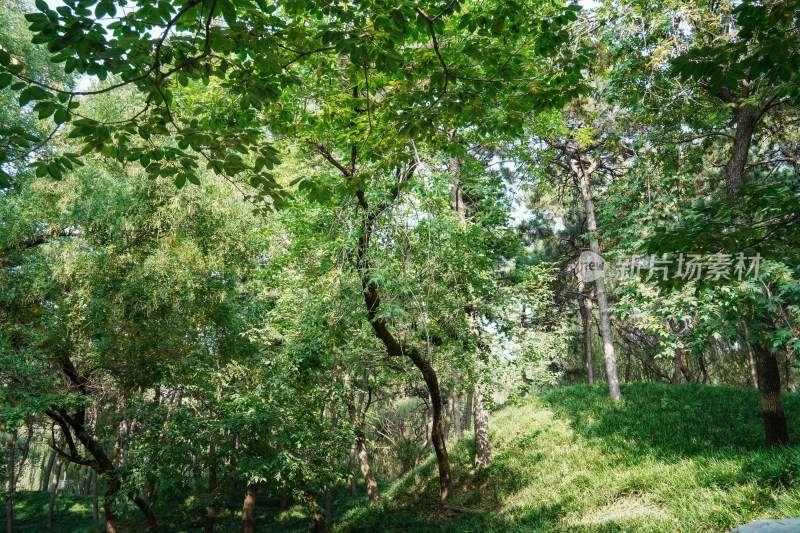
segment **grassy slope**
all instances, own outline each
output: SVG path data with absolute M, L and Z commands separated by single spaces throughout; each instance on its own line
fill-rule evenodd
M 623 387 L 624 402 L 614 406 L 603 387 L 578 386 L 561 389 L 501 410 L 492 417 L 493 467 L 480 473 L 470 470 L 472 441 L 466 438 L 450 446 L 456 492 L 453 504 L 481 509 L 486 512 L 442 515 L 437 508 L 438 486 L 435 464 L 430 461 L 390 487 L 381 487 L 386 498 L 373 508 L 367 508 L 362 484 L 357 501 L 349 498 L 347 486 L 334 487 L 333 530 L 337 533 L 374 532 L 590 532 L 721 532 L 755 519 L 800 516 L 800 394 L 784 395 L 793 447 L 769 451 L 760 446 L 764 439 L 757 391 L 689 385 L 678 387 L 639 383 Z M 103 531 L 91 522 L 91 500 L 87 497 L 59 494 L 52 533 Z M 311 522 L 298 504 L 279 514 L 276 501 L 260 498 L 257 513 L 257 532 L 307 532 Z M 43 532 L 49 494 L 32 492 L 18 495 L 15 532 L 24 533 Z M 166 513 L 160 508 L 158 515 L 165 532 L 201 531 L 203 510 L 185 503 Z M 221 511 L 217 532 L 239 531 L 239 505 Z M 122 513 L 123 532 L 144 531 L 141 514 L 134 508 Z M 2 504 L 0 523 L 6 522 Z
M 465 439 L 450 447 L 456 491 L 453 504 L 482 509 L 487 512 L 443 515 L 436 509 L 437 484 L 435 464 L 428 462 L 394 485 L 382 503 L 370 509 L 355 508 L 336 529 L 337 533 L 381 531 L 468 532 L 550 531 L 569 532 L 721 532 L 755 519 L 800 516 L 800 394 L 784 395 L 793 447 L 770 451 L 761 447 L 764 437 L 757 391 L 695 385 L 672 386 L 640 383 L 623 386 L 624 401 L 614 406 L 603 387 L 576 386 L 541 395 L 499 412 L 492 418 L 493 467 L 477 474 L 470 469 L 471 440 Z

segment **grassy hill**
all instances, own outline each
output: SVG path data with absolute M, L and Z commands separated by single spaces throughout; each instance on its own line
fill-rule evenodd
M 493 467 L 476 473 L 470 467 L 472 442 L 467 438 L 450 447 L 456 489 L 453 504 L 485 511 L 480 513 L 442 513 L 436 506 L 438 486 L 435 463 L 428 462 L 391 487 L 379 506 L 353 509 L 334 530 L 338 532 L 507 532 L 511 531 L 564 532 L 719 532 L 756 519 L 800 516 L 800 394 L 784 395 L 790 427 L 791 447 L 770 450 L 762 447 L 764 437 L 757 391 L 687 384 L 679 387 L 637 382 L 623 387 L 624 400 L 615 406 L 603 387 L 574 386 L 543 394 L 502 410 L 492 418 Z

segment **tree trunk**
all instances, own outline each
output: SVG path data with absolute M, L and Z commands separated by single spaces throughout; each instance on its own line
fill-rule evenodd
M 452 401 L 452 414 L 451 421 L 454 432 L 456 438 L 460 438 L 462 435 L 462 423 L 460 408 L 460 403 L 458 393 L 458 375 L 454 370 L 453 375 L 453 389 L 451 393 Z
M 447 406 L 445 414 L 444 425 L 444 437 L 445 441 L 449 440 L 450 429 L 453 413 L 453 397 L 452 392 L 447 398 Z
M 98 477 L 96 472 L 92 472 L 92 499 L 93 521 L 95 523 L 99 523 L 99 515 L 98 492 Z
M 351 497 L 357 498 L 358 494 L 357 489 L 357 481 L 355 473 L 357 453 L 357 441 L 355 439 L 351 444 L 349 467 L 349 471 L 351 472 L 350 479 L 350 485 Z
M 474 422 L 475 428 L 474 451 L 474 464 L 475 468 L 488 468 L 491 464 L 491 450 L 489 434 L 488 413 L 483 404 L 482 390 L 480 384 L 476 383 L 474 386 L 473 400 L 474 404 Z
M 282 488 L 280 492 L 280 500 L 279 507 L 280 511 L 284 511 L 288 509 L 288 505 L 287 490 L 286 488 Z
M 42 478 L 40 486 L 40 490 L 44 491 L 49 489 L 52 478 L 52 469 L 55 461 L 56 455 L 55 450 L 51 450 L 49 456 L 46 466 L 43 478 Z
M 705 358 L 702 352 L 699 352 L 697 356 L 698 363 L 703 377 L 702 380 L 702 384 L 706 384 L 709 378 L 709 374 L 707 368 L 705 364 Z
M 776 356 L 766 345 L 757 342 L 751 344 L 755 355 L 762 409 L 766 438 L 766 445 L 771 446 L 788 444 L 788 434 L 787 423 L 783 407 L 781 393 L 780 372 Z
M 681 349 L 676 347 L 674 351 L 673 362 L 673 368 L 672 385 L 680 385 L 681 381 Z
M 632 357 L 631 352 L 629 349 L 626 354 L 625 361 L 624 383 L 629 383 L 631 379 L 632 363 Z
M 424 354 L 416 347 L 399 342 L 391 332 L 385 318 L 380 316 L 381 300 L 378 291 L 378 286 L 372 275 L 372 264 L 369 256 L 370 244 L 375 222 L 382 216 L 383 208 L 379 206 L 370 209 L 364 191 L 357 191 L 356 196 L 359 204 L 363 210 L 361 233 L 358 239 L 356 258 L 367 316 L 375 335 L 383 344 L 389 357 L 407 357 L 415 365 L 422 375 L 430 395 L 433 415 L 433 424 L 431 438 L 436 456 L 440 482 L 440 497 L 443 502 L 451 496 L 451 470 L 444 437 L 443 398 L 437 373 L 427 358 L 428 354 Z M 411 167 L 401 178 L 402 181 L 410 179 L 415 167 Z
M 610 315 L 605 282 L 602 276 L 595 280 L 600 317 L 601 333 L 603 344 L 605 364 L 610 396 L 615 400 L 620 400 L 621 396 L 610 319 Z M 590 250 L 599 256 L 600 252 L 599 242 L 595 236 L 597 232 L 597 227 L 593 199 L 590 188 L 590 177 L 597 167 L 599 162 L 595 161 L 590 165 L 589 169 L 584 170 L 572 163 L 573 171 L 579 179 L 579 183 L 585 206 L 587 224 L 587 228 L 590 234 Z
M 360 438 L 357 442 L 358 451 L 358 455 L 361 471 L 365 481 L 369 500 L 369 505 L 372 505 L 380 499 L 379 489 L 370 465 L 369 458 L 364 440 Z
M 750 147 L 758 117 L 756 109 L 750 104 L 738 105 L 733 108 L 733 112 L 736 123 L 736 131 L 731 156 L 725 167 L 726 189 L 728 197 L 734 197 L 738 187 L 744 183 L 744 175 Z M 746 86 L 744 92 L 748 92 Z
M 114 500 L 119 489 L 119 481 L 115 479 L 109 482 L 104 497 L 104 517 L 106 524 L 106 533 L 118 533 L 116 513 L 114 507 L 116 502 Z
M 743 328 L 744 342 L 747 349 L 751 379 L 753 388 L 758 389 L 759 387 L 756 365 L 753 348 L 749 341 L 749 329 L 745 320 L 742 320 L 741 323 Z
M 310 511 L 312 515 L 314 533 L 328 533 L 328 530 L 325 518 L 314 498 L 310 493 L 306 493 L 304 500 L 305 505 Z
M 216 494 L 218 486 L 216 466 L 212 462 L 216 460 L 215 443 L 213 438 L 210 444 L 209 457 L 213 460 L 209 466 L 209 482 L 208 486 L 210 501 L 207 510 L 204 531 L 206 533 L 213 533 L 217 510 L 216 501 Z
M 433 426 L 433 418 L 432 409 L 428 409 L 426 412 L 426 440 L 424 448 L 428 449 L 432 448 L 433 444 L 432 438 Z M 432 401 L 429 396 L 429 402 L 432 403 Z
M 585 283 L 579 279 L 578 282 L 578 303 L 583 325 L 583 333 L 585 364 L 586 366 L 588 385 L 594 385 L 594 375 L 591 330 L 592 306 L 592 298 L 586 299 L 584 295 Z
M 786 359 L 784 367 L 785 379 L 784 381 L 786 390 L 788 392 L 792 392 L 793 388 L 792 379 L 792 374 L 793 360 L 794 350 L 790 348 L 785 344 L 784 345 Z
M 437 459 L 440 483 L 440 501 L 446 501 L 451 496 L 451 470 L 444 435 L 443 412 L 443 401 L 437 375 L 430 363 L 418 353 L 415 353 L 414 362 L 423 374 L 430 393 L 432 402 L 433 420 L 431 439 Z
M 16 487 L 16 458 L 15 454 L 18 440 L 18 430 L 14 430 L 11 441 L 8 447 L 9 451 L 8 476 L 9 476 L 8 485 L 7 519 L 7 533 L 13 533 L 13 522 L 14 498 Z
M 256 502 L 256 497 L 258 489 L 258 484 L 248 484 L 244 501 L 242 512 L 241 526 L 240 533 L 254 533 L 255 510 Z
M 80 495 L 87 495 L 89 494 L 91 479 L 91 468 L 84 468 L 82 482 L 81 480 L 81 484 Z
M 687 350 L 685 348 L 681 348 L 679 358 L 681 371 L 687 382 L 694 382 L 694 377 L 688 364 L 687 354 Z
M 47 520 L 47 525 L 48 529 L 52 528 L 55 502 L 61 473 L 63 459 L 59 457 L 56 462 L 55 472 L 51 488 L 50 500 L 48 509 Z
M 328 486 L 325 486 L 324 491 L 324 498 L 325 516 L 325 520 L 327 521 L 331 520 L 332 516 L 332 503 L 331 492 Z
M 133 498 L 134 502 L 144 514 L 148 525 L 148 529 L 153 530 L 157 530 L 157 522 L 154 514 L 150 508 L 149 502 L 146 497 L 140 495 Z
M 464 413 L 464 419 L 463 423 L 464 431 L 469 432 L 471 429 L 471 425 L 473 406 L 473 392 L 467 392 Z

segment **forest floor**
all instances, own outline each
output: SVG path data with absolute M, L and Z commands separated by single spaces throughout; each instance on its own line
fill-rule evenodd
M 437 507 L 438 485 L 435 463 L 428 462 L 392 486 L 378 506 L 354 509 L 335 530 L 339 532 L 571 532 L 723 532 L 756 519 L 800 517 L 800 394 L 784 394 L 792 446 L 766 450 L 757 391 L 687 384 L 678 387 L 648 383 L 634 383 L 623 387 L 623 401 L 614 406 L 604 387 L 574 386 L 538 395 L 498 411 L 492 418 L 493 465 L 487 471 L 475 472 L 470 468 L 472 441 L 468 437 L 450 446 L 455 488 L 454 505 L 480 510 L 484 513 L 442 513 Z
M 435 462 L 430 460 L 393 485 L 382 486 L 384 500 L 369 508 L 363 498 L 351 499 L 345 486 L 334 489 L 332 530 L 336 533 L 377 532 L 503 532 L 723 532 L 756 519 L 800 517 L 800 394 L 784 394 L 792 446 L 766 450 L 757 391 L 687 384 L 678 387 L 648 383 L 623 385 L 623 401 L 614 405 L 604 387 L 575 386 L 533 396 L 497 411 L 491 419 L 493 455 L 492 468 L 475 472 L 471 467 L 472 440 L 468 437 L 449 445 L 455 491 L 452 504 L 481 512 L 442 511 L 438 506 L 438 480 Z M 49 494 L 24 492 L 16 510 L 17 533 L 48 531 L 55 533 L 100 531 L 91 522 L 90 498 L 60 494 L 52 530 L 43 528 Z M 308 532 L 311 523 L 299 505 L 279 513 L 276 501 L 262 500 L 258 508 L 256 532 Z M 180 509 L 172 509 L 177 524 L 164 526 L 164 532 L 201 531 L 203 514 L 189 502 Z M 239 531 L 238 508 L 222 511 L 215 530 L 223 533 Z M 136 509 L 130 509 L 128 526 L 122 531 L 142 531 Z

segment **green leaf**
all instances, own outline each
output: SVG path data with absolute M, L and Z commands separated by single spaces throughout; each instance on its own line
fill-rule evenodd
M 58 164 L 54 163 L 48 163 L 47 166 L 47 170 L 50 176 L 54 179 L 58 180 L 62 180 L 63 176 L 60 168 Z
M 182 174 L 180 174 L 175 178 L 174 182 L 177 188 L 183 188 L 186 182 L 186 175 Z
M 10 62 L 11 57 L 9 53 L 4 50 L 0 49 L 0 65 L 7 66 L 11 63 Z
M 54 121 L 58 124 L 59 124 L 63 123 L 66 119 L 68 114 L 68 112 L 65 108 L 61 107 L 59 107 L 55 112 L 53 116 Z

